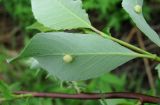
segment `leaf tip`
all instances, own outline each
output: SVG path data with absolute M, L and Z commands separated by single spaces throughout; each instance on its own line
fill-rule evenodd
M 6 59 L 7 64 L 8 63 L 11 63 L 17 60 L 19 57 L 17 55 L 17 57 Z

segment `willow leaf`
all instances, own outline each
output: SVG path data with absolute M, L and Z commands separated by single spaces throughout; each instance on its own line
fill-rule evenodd
M 143 6 L 143 0 L 123 0 L 122 5 L 125 10 L 130 16 L 139 29 L 151 40 L 160 47 L 160 38 L 158 34 L 150 27 L 144 18 L 143 14 L 140 9 L 139 7 L 138 9 L 140 12 L 139 13 L 135 12 L 135 6 L 137 5 L 141 7 Z
M 16 58 L 14 60 L 27 57 L 32 57 L 36 59 L 39 63 L 41 67 L 48 71 L 49 74 L 57 77 L 63 80 L 71 80 L 69 81 L 78 80 L 85 80 L 103 75 L 107 72 L 109 72 L 119 66 L 132 59 L 137 58 L 138 54 L 112 41 L 108 39 L 105 39 L 95 34 L 77 34 L 73 33 L 55 32 L 52 32 L 48 33 L 41 33 L 39 34 L 34 36 L 34 37 L 28 45 L 20 55 Z M 70 55 L 69 58 L 73 56 L 72 62 L 68 63 L 64 62 L 63 58 L 64 58 L 65 55 Z
M 82 4 L 81 0 L 32 0 L 32 10 L 34 14 L 34 17 L 41 23 L 45 26 L 51 28 L 55 30 L 73 29 L 80 28 L 90 28 L 91 26 L 91 24 L 88 18 L 88 16 L 86 12 L 82 8 Z

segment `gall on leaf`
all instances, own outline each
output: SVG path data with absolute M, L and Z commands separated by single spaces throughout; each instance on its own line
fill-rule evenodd
M 63 56 L 63 61 L 66 63 L 71 63 L 73 61 L 73 57 L 71 55 L 67 54 Z
M 134 6 L 134 11 L 138 14 L 142 13 L 142 6 L 141 6 L 137 4 L 137 5 Z

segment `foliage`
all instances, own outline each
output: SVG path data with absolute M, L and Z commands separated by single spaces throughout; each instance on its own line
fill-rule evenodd
M 32 57 L 36 59 L 39 63 L 41 67 L 47 70 L 50 75 L 54 75 L 59 78 L 63 80 L 71 80 L 69 81 L 78 80 L 84 80 L 99 76 L 104 74 L 126 62 L 136 57 L 139 57 L 139 55 L 125 48 L 110 40 L 101 38 L 99 35 L 89 34 L 76 34 L 57 32 L 58 33 L 55 32 L 51 33 L 47 33 L 45 34 L 43 33 L 35 36 L 30 43 L 21 54 L 19 57 L 14 59 L 29 57 Z M 65 54 L 69 54 L 73 56 L 73 60 L 71 63 L 67 63 L 63 61 L 63 56 L 65 56 Z M 117 62 L 116 59 L 120 59 Z M 42 47 L 37 47 L 40 46 Z M 103 69 L 106 68 L 108 69 Z
M 12 91 L 24 90 L 44 92 L 58 92 L 75 93 L 75 89 L 72 86 L 72 84 L 65 82 L 63 82 L 63 86 L 61 82 L 63 81 L 56 80 L 50 76 L 47 76 L 47 73 L 41 70 L 33 68 L 32 69 L 24 66 L 25 64 L 26 66 L 26 62 L 22 61 L 14 63 L 11 65 L 6 64 L 5 61 L 6 55 L 1 52 L 1 56 L 0 58 L 4 58 L 2 59 L 0 59 L 0 71 L 1 77 L 5 77 L 5 80 L 9 78 L 9 86 L 6 87 L 9 88 L 9 92 Z M 127 83 L 126 74 L 120 75 L 122 76 L 117 76 L 113 74 L 109 73 L 105 74 L 105 75 L 90 81 L 84 82 L 85 81 L 78 82 L 78 87 L 80 87 L 83 92 L 108 92 L 117 91 L 117 92 L 121 91 L 125 91 L 125 88 Z M 95 101 L 91 101 L 71 100 L 63 100 L 55 99 L 55 100 L 39 98 L 35 98 L 29 97 L 31 98 L 17 99 L 10 101 L 5 101 L 0 104 L 7 105 L 53 105 L 53 104 L 57 105 L 61 105 L 65 104 L 69 105 L 76 104 L 91 105 L 95 105 L 100 104 L 99 100 Z M 125 100 L 126 103 L 130 102 L 134 104 L 136 102 Z M 116 102 L 119 103 L 123 102 L 124 104 L 124 100 L 120 101 L 120 100 Z M 111 102 L 111 100 L 106 101 L 109 102 Z M 27 62 L 28 64 L 28 59 Z
M 26 27 L 26 26 L 31 24 L 33 21 L 34 20 L 30 6 L 30 4 L 29 0 L 13 0 L 8 2 L 7 0 L 1 0 L 0 3 L 11 16 L 14 20 L 18 22 L 20 26 L 21 25 L 22 27 Z
M 23 89 L 50 92 L 57 92 L 61 91 L 69 93 L 72 93 L 76 91 L 75 86 L 72 82 L 56 80 L 51 76 L 55 76 L 63 80 L 84 80 L 96 77 L 101 75 L 108 71 L 112 70 L 118 66 L 136 57 L 147 58 L 160 62 L 160 58 L 156 55 L 135 47 L 130 44 L 124 42 L 111 36 L 103 33 L 92 26 L 88 18 L 88 16 L 82 7 L 81 0 L 70 0 L 70 2 L 67 0 L 60 0 L 62 1 L 54 0 L 32 0 L 32 6 L 34 15 L 38 21 L 28 28 L 33 29 L 37 29 L 41 31 L 47 33 L 41 33 L 34 36 L 30 42 L 20 54 L 17 58 L 13 59 L 14 60 L 21 59 L 25 57 L 33 57 L 37 65 L 37 61 L 39 62 L 38 66 L 40 66 L 45 69 L 46 69 L 48 73 L 45 72 L 40 69 L 38 71 L 39 76 L 37 73 L 37 68 L 33 68 L 25 71 L 26 72 L 21 71 L 22 79 L 13 79 L 12 82 L 16 81 L 14 85 L 11 90 L 21 90 Z M 104 76 L 85 82 L 81 81 L 77 82 L 79 88 L 84 92 L 102 92 L 121 91 L 125 91 L 125 84 L 127 84 L 125 75 L 121 77 L 116 76 L 109 73 Z M 37 104 L 39 105 L 44 104 L 49 105 L 56 104 L 60 105 L 64 103 L 70 104 L 74 104 L 95 105 L 99 103 L 98 101 L 87 101 L 83 102 L 78 100 L 79 101 L 72 101 L 66 100 L 62 103 L 59 99 L 53 101 L 49 99 L 47 100 L 41 99 L 30 98 L 22 100 L 14 101 L 12 104 L 20 105 L 25 104 L 23 105 L 29 104 L 33 105 Z M 135 105 L 135 102 L 130 101 L 126 100 L 104 100 L 100 100 L 102 104 L 106 103 L 115 105 L 120 104 Z M 1 82 L 0 88 L 2 95 L 8 92 L 10 93 L 10 87 L 5 84 L 6 83 Z M 63 61 L 63 58 L 66 54 L 73 58 L 69 62 Z M 105 13 L 105 9 L 110 9 L 104 5 L 100 10 Z M 142 21 L 138 23 L 143 24 L 145 28 L 148 25 Z M 83 29 L 91 32 L 93 34 L 86 34 Z M 112 4 L 119 2 L 115 0 L 109 2 Z M 102 5 L 105 4 L 103 0 L 98 2 Z M 10 102 L 4 102 L 4 105 L 10 104 Z M 63 84 L 63 87 L 59 88 L 59 84 Z M 24 67 L 16 67 L 19 69 L 24 69 Z M 144 32 L 145 34 L 147 31 L 151 32 L 151 29 Z M 155 37 L 155 34 L 151 35 L 151 37 Z M 4 63 L 4 59 L 0 61 L 0 62 L 1 62 Z M 26 66 L 23 61 L 20 62 Z M 66 30 L 71 30 L 67 33 Z M 32 87 L 30 84 L 27 83 L 32 83 Z M 137 17 L 131 17 L 134 19 Z M 17 66 L 17 63 L 13 64 Z M 1 57 L 4 58 L 3 54 Z M 49 33 L 48 31 L 53 31 Z M 156 40 L 151 40 L 154 42 Z M 6 98 L 9 96 L 4 96 Z M 142 27 L 142 31 L 144 30 Z M 99 35 L 103 37 L 97 36 Z M 2 64 L 0 63 L 0 67 Z M 25 86 L 22 88 L 21 86 Z M 52 8 L 52 10 L 49 9 Z
M 38 75 L 35 76 L 36 70 L 34 69 L 28 69 L 21 71 L 22 75 L 18 78 L 16 80 L 15 77 L 9 77 L 15 79 L 10 85 L 9 85 L 12 90 L 12 91 L 24 89 L 25 90 L 26 89 L 32 91 L 36 90 L 36 91 L 55 92 L 61 92 L 74 93 L 75 91 L 71 86 L 71 84 L 65 83 L 64 83 L 63 87 L 60 87 L 60 81 L 54 80 L 53 78 L 49 77 L 50 78 L 45 78 L 44 72 L 42 71 L 39 72 Z M 105 75 L 91 81 L 85 82 L 78 82 L 78 86 L 84 91 L 82 92 L 110 92 L 115 91 L 113 92 L 125 91 L 126 89 L 125 87 L 129 85 L 127 82 L 126 74 L 119 76 L 114 75 L 114 74 L 109 73 Z M 95 101 L 90 101 L 72 100 L 63 100 L 55 99 L 55 100 L 39 98 L 34 98 L 30 97 L 30 98 L 19 99 L 11 101 L 6 101 L 0 104 L 7 105 L 49 105 L 54 105 L 52 104 L 60 105 L 67 104 L 73 105 L 71 104 L 95 105 L 100 104 L 99 100 Z M 105 100 L 109 105 L 111 104 L 116 105 L 120 104 L 127 105 L 134 105 L 137 103 L 134 101 L 122 99 L 120 99 L 114 100 L 116 99 L 111 99 L 109 100 Z
M 121 26 L 121 23 L 124 21 L 129 19 L 128 15 L 126 14 L 125 13 L 121 7 L 118 6 L 122 3 L 121 2 L 120 0 L 83 0 L 84 2 L 84 8 L 88 10 L 89 11 L 95 12 L 92 10 L 96 10 L 98 15 L 99 20 L 106 21 L 108 22 L 102 24 L 106 25 L 105 26 L 104 30 L 105 29 L 108 27 L 114 28 L 116 28 L 114 29 L 119 30 Z M 118 9 L 118 13 L 117 11 Z M 118 17 L 120 18 L 117 18 Z
M 140 30 L 151 40 L 160 47 L 160 38 L 158 34 L 149 26 L 143 16 L 142 9 L 143 4 L 143 0 L 139 0 L 137 3 L 137 1 L 133 1 L 131 2 L 127 0 L 123 0 L 123 3 L 122 4 L 124 8 L 128 13 L 131 17 L 132 19 Z M 136 8 L 133 7 L 135 7 L 139 8 L 136 10 L 138 11 L 133 10 L 133 8 L 136 9 Z M 136 6 L 138 5 L 138 7 Z
M 91 11 L 91 13 L 95 12 L 95 10 L 97 15 L 98 13 L 98 21 L 103 21 L 104 27 L 104 31 L 109 27 L 116 29 L 118 32 L 121 28 L 121 24 L 125 21 L 128 21 L 129 19 L 129 17 L 124 11 L 121 7 L 121 0 L 83 0 L 84 6 L 83 6 L 87 11 Z M 13 19 L 17 21 L 22 27 L 25 27 L 29 25 L 33 22 L 33 18 L 30 6 L 30 1 L 28 0 L 23 0 L 21 1 L 17 0 L 13 0 L 9 2 L 6 0 L 1 0 L 0 3 L 0 4 L 4 6 L 5 10 L 11 15 Z M 150 20 L 151 8 L 148 8 L 145 4 L 144 9 L 144 14 L 148 21 L 149 18 Z M 155 0 L 157 1 L 159 0 Z M 147 0 L 146 2 L 148 2 Z M 120 18 L 117 18 L 118 17 Z
M 38 4 L 36 0 L 32 0 L 32 10 L 34 15 L 37 20 L 38 21 L 43 24 L 43 25 L 56 30 L 69 29 L 78 28 L 82 27 L 83 28 L 89 28 L 90 26 L 90 22 L 87 15 L 84 10 L 81 9 L 81 5 L 82 5 L 81 1 L 79 0 L 72 2 L 74 1 L 68 1 L 64 0 L 60 1 L 54 0 L 49 0 L 43 1 L 45 0 L 41 0 L 37 1 L 39 2 Z M 45 9 L 40 7 L 47 6 L 49 7 Z M 52 11 L 48 11 L 48 8 L 50 8 L 50 10 L 54 10 Z M 63 19 L 64 23 L 62 24 L 61 25 Z M 38 7 L 39 9 L 39 10 L 37 9 Z M 52 15 L 55 14 L 57 15 Z M 54 19 L 54 23 L 53 21 Z M 53 5 L 50 5 L 51 4 Z M 60 9 L 57 9 L 58 8 Z M 48 17 L 50 18 L 47 18 Z
M 124 11 L 121 7 L 121 0 L 83 0 L 84 4 L 84 8 L 89 11 L 93 12 L 97 11 L 95 12 L 99 15 L 98 16 L 99 21 L 103 21 L 103 23 L 105 27 L 104 26 L 104 31 L 109 27 L 115 29 L 117 31 L 119 31 L 120 30 L 122 26 L 121 25 L 124 21 L 128 21 L 130 20 L 129 17 Z M 143 9 L 144 14 L 147 20 L 151 19 L 150 18 L 151 10 L 151 8 L 149 8 L 145 5 Z M 146 0 L 145 2 L 147 2 Z
M 2 93 L 2 97 L 9 99 L 13 97 L 12 94 L 11 89 L 10 91 L 9 86 L 2 81 L 0 81 L 0 92 Z
M 107 71 L 110 71 L 124 63 L 136 57 L 150 58 L 155 60 L 160 61 L 160 58 L 152 54 L 142 50 L 110 36 L 103 33 L 91 26 L 90 22 L 86 13 L 81 7 L 82 3 L 81 0 L 66 2 L 66 0 L 59 1 L 57 0 L 49 0 L 45 1 L 41 0 L 32 0 L 32 8 L 34 15 L 38 22 L 54 30 L 76 29 L 77 28 L 88 28 L 94 31 L 107 39 L 100 38 L 100 36 L 92 34 L 93 35 L 81 34 L 60 33 L 56 33 L 56 32 L 37 35 L 32 40 L 29 44 L 20 55 L 12 60 L 11 61 L 21 58 L 28 57 L 32 57 L 38 61 L 41 67 L 48 71 L 49 75 L 53 75 L 59 78 L 59 79 L 72 81 L 85 80 L 95 77 L 99 76 L 105 73 L 106 71 L 105 69 L 109 69 Z M 126 10 L 132 13 L 131 16 L 137 24 L 143 25 L 145 27 L 140 27 L 145 34 L 153 38 L 158 35 L 148 34 L 153 32 L 156 34 L 148 25 L 145 21 L 139 21 L 139 18 L 144 20 L 142 14 L 136 13 L 134 9 L 135 2 L 134 5 L 131 2 L 123 0 L 123 5 Z M 69 63 L 65 63 L 62 59 L 65 54 L 68 54 L 74 57 L 73 62 Z M 127 49 L 127 47 L 131 49 L 136 51 L 137 53 L 132 52 Z M 160 39 L 156 38 L 156 40 L 152 40 L 157 44 Z M 126 49 L 117 44 L 119 43 L 126 47 Z M 147 26 L 149 30 L 145 30 Z M 140 3 L 142 6 L 143 0 Z M 110 61 L 110 63 L 105 64 L 105 63 Z M 127 6 L 131 3 L 131 6 Z M 62 23 L 63 20 L 66 23 Z M 43 9 L 42 7 L 47 7 Z M 45 17 L 50 17 L 49 19 Z M 59 16 L 59 12 L 61 13 Z M 112 42 L 112 40 L 116 42 Z M 83 68 L 82 70 L 81 65 Z M 40 8 L 42 9 L 36 9 Z M 115 60 L 118 59 L 118 61 Z

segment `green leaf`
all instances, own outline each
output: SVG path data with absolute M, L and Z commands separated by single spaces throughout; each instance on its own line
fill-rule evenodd
M 107 72 L 111 71 L 112 70 L 130 60 L 138 56 L 138 54 L 112 41 L 108 39 L 105 39 L 95 34 L 79 34 L 73 33 L 55 32 L 52 32 L 48 33 L 42 33 L 38 34 L 33 38 L 29 44 L 19 56 L 13 60 L 26 57 L 32 57 L 36 59 L 39 63 L 41 67 L 47 70 L 50 75 L 53 75 L 59 78 L 59 79 L 72 81 L 75 80 L 84 80 L 100 76 Z M 64 59 L 63 61 L 65 55 L 71 55 L 67 58 L 73 57 L 72 62 L 64 62 Z
M 123 6 L 123 7 L 130 16 L 140 30 L 151 40 L 160 47 L 160 38 L 158 34 L 149 26 L 144 18 L 144 17 L 142 12 L 138 13 L 136 13 L 134 8 L 135 8 L 136 5 L 143 6 L 143 0 L 123 0 L 122 4 Z M 140 10 L 141 11 L 138 7 L 137 10 Z
M 41 23 L 45 26 L 51 28 L 55 30 L 73 29 L 80 28 L 90 28 L 91 26 L 91 24 L 88 18 L 88 16 L 86 12 L 82 8 L 82 4 L 81 0 L 32 0 L 32 10 L 37 21 Z
M 134 105 L 136 104 L 128 100 L 122 99 L 107 99 L 106 101 L 108 105 Z
M 54 31 L 52 30 L 54 29 L 51 29 L 47 27 L 46 27 L 40 23 L 39 22 L 35 22 L 35 23 L 28 27 L 26 28 L 29 29 L 33 29 L 38 30 L 42 32 Z
M 12 92 L 10 90 L 8 85 L 2 81 L 0 81 L 0 93 L 2 93 L 3 97 L 9 99 L 13 98 Z

